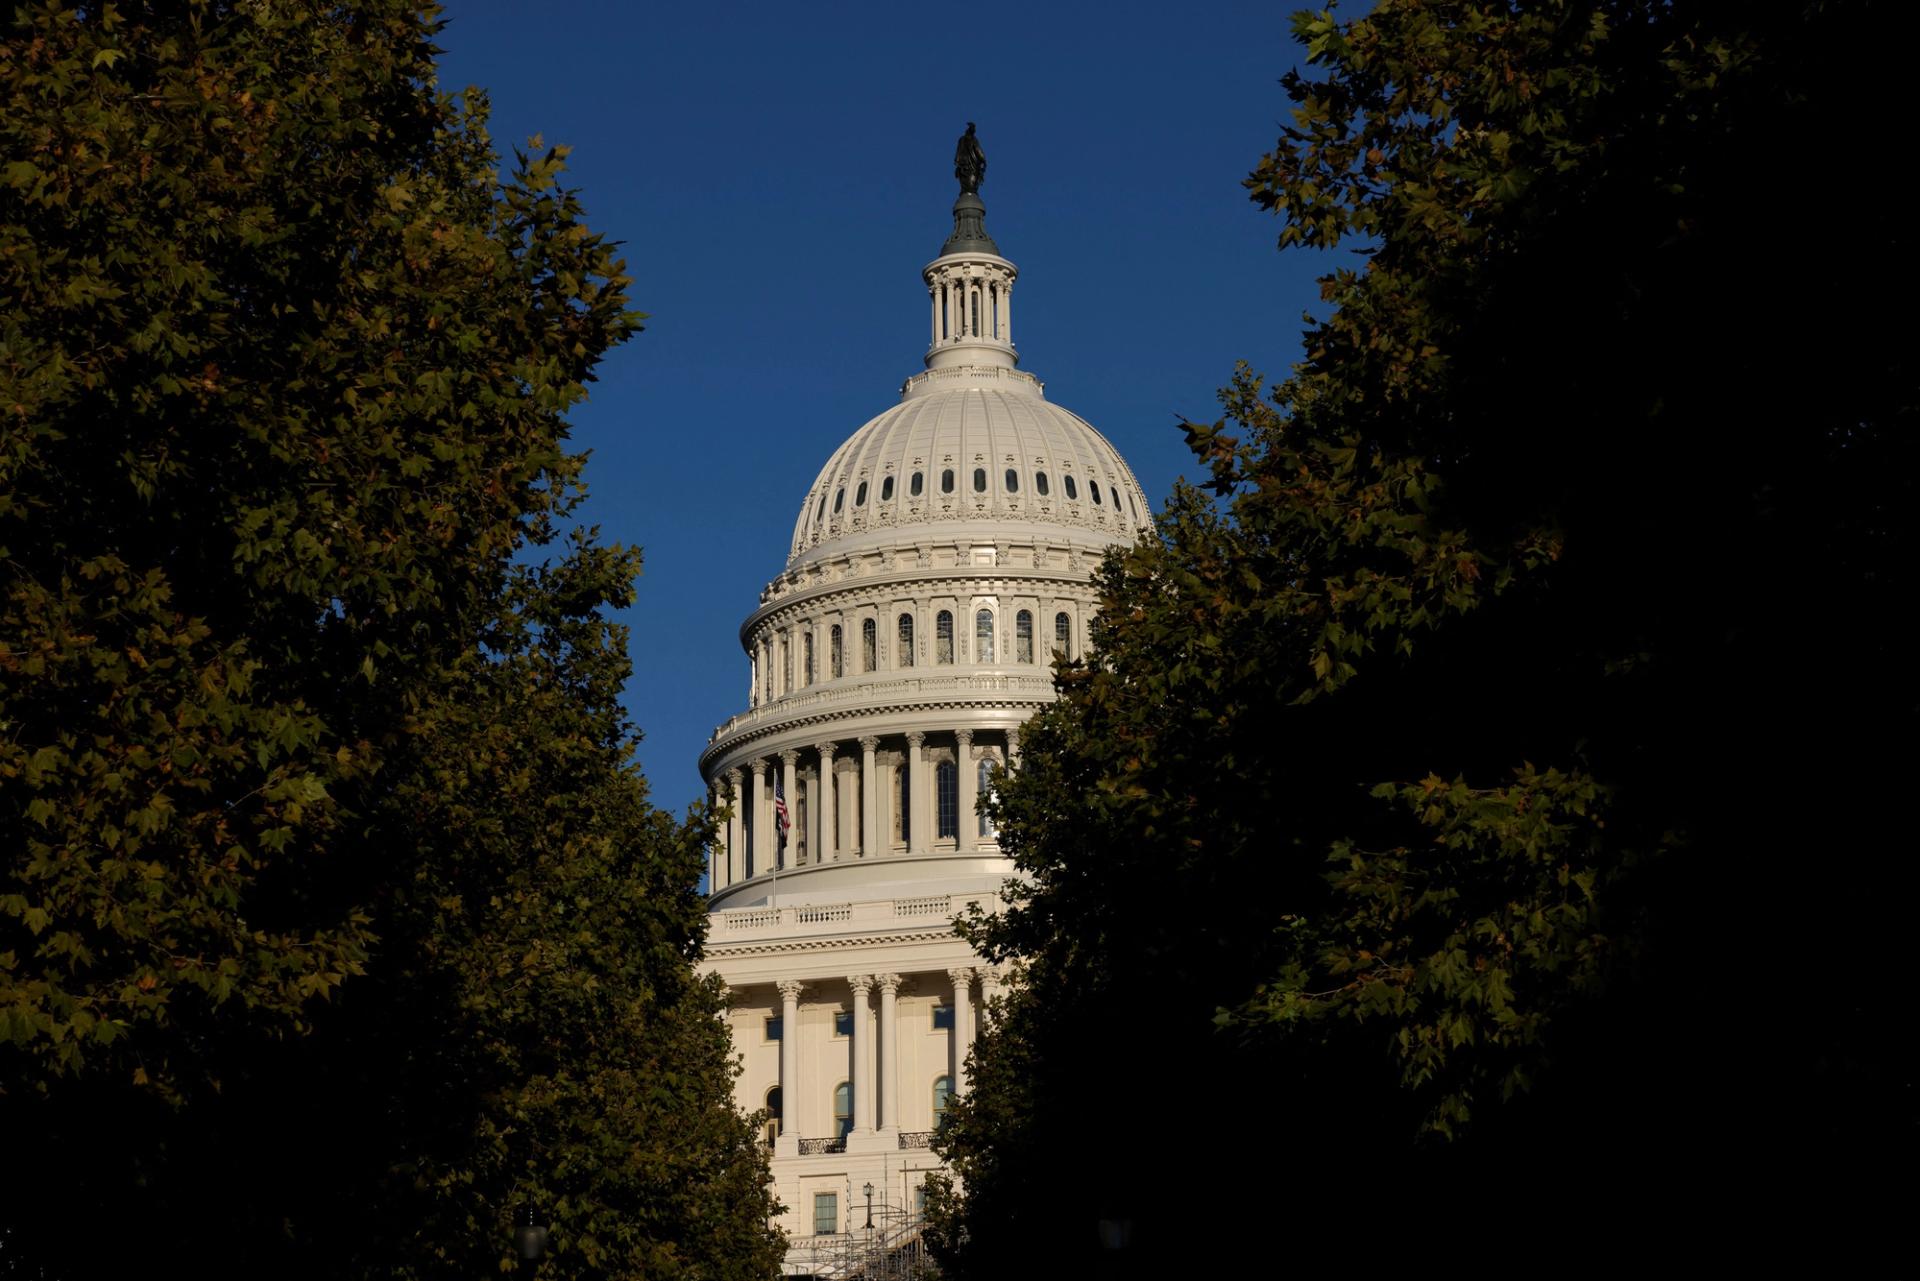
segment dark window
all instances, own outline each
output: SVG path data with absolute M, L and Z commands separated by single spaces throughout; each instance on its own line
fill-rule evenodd
M 877 669 L 877 625 L 874 619 L 867 619 L 862 622 L 862 645 L 863 671 L 871 673 Z
M 855 498 L 855 507 L 865 506 L 868 490 L 868 486 L 867 482 L 861 481 L 857 488 Z
M 990 792 L 992 785 L 992 773 L 996 763 L 984 758 L 977 763 L 977 795 L 984 797 Z M 989 838 L 995 835 L 989 816 L 984 810 L 977 814 L 978 828 L 977 835 L 982 838 Z
M 891 501 L 894 491 L 894 477 L 890 475 L 883 479 L 880 497 L 881 502 Z
M 973 475 L 973 490 L 977 493 L 984 493 L 987 488 L 987 476 L 984 468 L 975 468 Z
M 850 1133 L 852 1127 L 851 1094 L 850 1084 L 843 1082 L 836 1087 L 834 1094 L 835 1137 L 844 1138 Z
M 910 776 L 908 768 L 902 767 L 895 770 L 896 791 L 891 822 L 892 826 L 892 839 L 896 842 L 905 843 L 910 831 Z
M 769 1042 L 777 1042 L 781 1040 L 783 1035 L 783 1020 L 781 1016 L 776 1015 L 765 1018 L 765 1040 Z
M 951 1095 L 951 1082 L 948 1076 L 942 1075 L 934 1081 L 932 1093 L 934 1125 L 937 1130 L 943 1128 L 946 1123 Z
M 839 1219 L 837 1204 L 837 1192 L 814 1193 L 814 1216 L 813 1235 L 832 1235 L 838 1233 Z
M 1066 612 L 1056 613 L 1055 624 L 1055 649 L 1061 656 L 1071 659 L 1071 618 Z
M 910 482 L 910 496 L 918 498 L 923 493 L 923 473 L 916 471 L 912 476 Z
M 936 766 L 937 818 L 937 836 L 941 838 L 958 838 L 957 768 L 953 761 L 943 761 Z
M 911 614 L 903 613 L 898 618 L 898 644 L 897 667 L 911 667 L 914 663 L 914 621 Z
M 809 630 L 804 636 L 804 684 L 809 685 L 815 682 L 814 641 L 813 634 Z
M 1047 473 L 1043 471 L 1036 473 L 1035 480 L 1036 491 L 1039 496 L 1048 496 L 1050 491 L 1049 480 Z
M 976 613 L 976 644 L 974 658 L 976 662 L 987 663 L 994 662 L 996 658 L 994 639 L 994 616 L 990 610 L 982 609 Z
M 851 1011 L 839 1010 L 834 1012 L 834 1036 L 839 1037 L 851 1037 L 853 1030 L 853 1015 Z
M 816 522 L 824 516 L 826 507 L 827 497 L 823 491 L 816 512 Z
M 941 492 L 947 494 L 954 492 L 955 484 L 954 473 L 950 468 L 942 471 L 941 482 Z
M 829 679 L 838 679 L 844 674 L 842 628 L 835 624 L 830 630 Z
M 1016 614 L 1015 660 L 1019 662 L 1030 663 L 1034 662 L 1033 643 L 1033 617 L 1030 611 L 1022 610 Z
M 766 1125 L 766 1138 L 768 1146 L 772 1146 L 774 1140 L 781 1131 L 782 1115 L 782 1092 L 780 1086 L 774 1086 L 768 1090 L 765 1096 L 765 1105 L 769 1115 Z
M 1102 501 L 1100 489 L 1096 481 L 1090 480 L 1088 486 L 1091 499 L 1095 505 L 1100 505 Z
M 954 1027 L 954 1006 L 943 1002 L 933 1007 L 932 1014 L 932 1025 L 934 1030 L 952 1031 Z
M 1005 470 L 1004 479 L 1006 491 L 1010 493 L 1017 493 L 1019 487 L 1017 469 L 1009 468 Z
M 953 627 L 953 617 L 950 611 L 941 610 L 936 617 L 936 631 L 935 660 L 937 664 L 950 664 L 954 662 Z
M 1075 479 L 1070 473 L 1063 477 L 1066 497 L 1070 500 L 1077 500 L 1077 489 Z
M 838 515 L 841 511 L 843 507 L 844 497 L 844 488 L 836 490 L 833 507 L 834 514 Z

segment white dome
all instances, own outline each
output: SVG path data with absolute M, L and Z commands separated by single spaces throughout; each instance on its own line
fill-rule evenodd
M 1093 426 L 1069 411 L 1045 401 L 1038 380 L 1011 368 L 988 365 L 933 369 L 906 382 L 901 403 L 869 421 L 834 452 L 805 495 L 790 547 L 789 567 L 896 539 L 904 527 L 939 525 L 941 536 L 996 538 L 1036 532 L 1035 526 L 1067 526 L 1099 542 L 1132 542 L 1151 519 L 1146 498 L 1120 454 Z

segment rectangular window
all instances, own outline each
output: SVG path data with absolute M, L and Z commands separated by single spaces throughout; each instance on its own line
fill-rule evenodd
M 924 1216 L 926 1208 L 927 1192 L 924 1185 L 919 1185 L 914 1188 L 913 1212 L 917 1216 Z
M 957 791 L 957 766 L 951 761 L 942 761 L 935 767 L 937 836 L 942 839 L 957 838 L 959 829 Z
M 765 1041 L 770 1042 L 778 1042 L 782 1040 L 783 1034 L 783 1016 L 775 1015 L 765 1018 Z
M 851 1011 L 837 1010 L 834 1014 L 834 1036 L 839 1037 L 851 1037 L 853 1028 L 853 1016 Z
M 832 1235 L 838 1231 L 839 1221 L 836 1192 L 814 1194 L 814 1212 L 813 1235 Z
M 942 1003 L 934 1006 L 932 1013 L 932 1024 L 935 1031 L 952 1031 L 954 1026 L 954 1008 L 951 1004 Z

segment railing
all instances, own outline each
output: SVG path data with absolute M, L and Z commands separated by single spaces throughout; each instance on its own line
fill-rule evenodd
M 733 909 L 714 913 L 714 941 L 735 944 L 757 937 L 780 936 L 789 931 L 802 931 L 810 927 L 841 926 L 851 931 L 868 930 L 879 932 L 903 929 L 925 930 L 945 925 L 975 903 L 992 912 L 1001 907 L 997 894 L 973 895 L 935 895 L 846 903 Z
M 898 1140 L 898 1145 L 901 1150 L 923 1150 L 930 1149 L 934 1131 L 925 1132 L 900 1132 Z
M 894 900 L 894 915 L 898 917 L 912 917 L 935 916 L 944 918 L 952 916 L 951 895 L 938 895 Z
M 842 1136 L 831 1138 L 803 1138 L 799 1140 L 799 1154 L 803 1156 L 825 1154 L 844 1153 L 846 1149 L 846 1138 Z
M 802 906 L 794 909 L 796 922 L 806 924 L 846 921 L 852 918 L 852 904 L 835 904 L 831 905 Z
M 719 914 L 723 930 L 729 931 L 776 925 L 780 923 L 782 913 L 777 909 L 767 908 L 765 909 L 747 909 Z

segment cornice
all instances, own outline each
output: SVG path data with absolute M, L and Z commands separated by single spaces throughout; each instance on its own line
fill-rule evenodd
M 797 730 L 813 731 L 830 724 L 849 725 L 849 731 L 835 733 L 836 738 L 857 737 L 856 723 L 918 714 L 959 711 L 1005 711 L 1017 713 L 1021 721 L 1056 699 L 1049 676 L 1046 691 L 1025 695 L 1006 693 L 983 693 L 974 697 L 959 696 L 877 704 L 858 696 L 871 693 L 871 687 L 854 687 L 846 691 L 845 701 L 804 713 L 781 717 L 748 727 L 723 737 L 719 730 L 698 759 L 702 776 L 710 781 L 717 763 L 743 748 Z M 876 726 L 882 734 L 908 732 L 895 726 Z
M 874 945 L 922 943 L 950 938 L 958 940 L 958 935 L 950 926 L 944 928 L 855 935 L 816 936 L 788 939 L 775 939 L 708 944 L 704 951 L 704 959 L 711 960 L 721 957 L 739 958 L 757 955 L 784 955 L 805 952 L 822 952 Z

